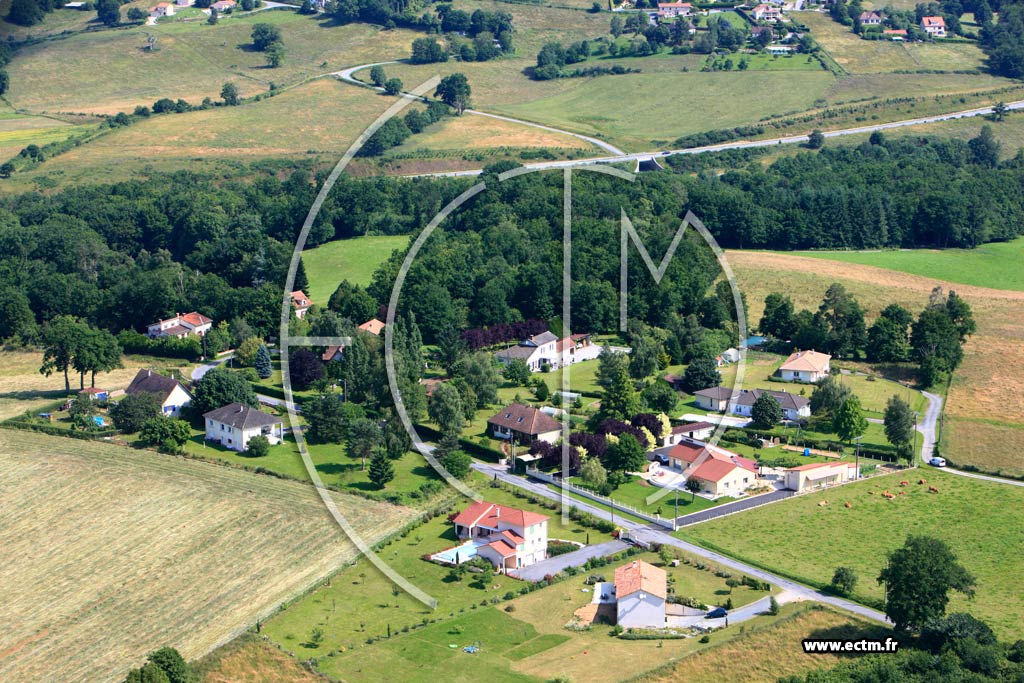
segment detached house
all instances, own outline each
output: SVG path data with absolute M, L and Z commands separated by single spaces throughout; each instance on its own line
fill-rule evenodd
M 154 395 L 159 399 L 162 413 L 167 416 L 176 417 L 179 413 L 181 408 L 191 404 L 192 396 L 177 380 L 155 373 L 150 370 L 140 370 L 124 393 L 129 396 L 141 393 L 149 393 Z
M 780 7 L 774 5 L 764 4 L 759 4 L 751 10 L 751 16 L 757 21 L 763 21 L 776 22 L 782 20 L 782 12 Z
M 236 5 L 236 0 L 219 0 L 210 5 L 211 9 L 215 9 L 221 13 L 226 12 L 232 10 Z
M 211 329 L 213 320 L 197 312 L 194 311 L 186 314 L 178 314 L 165 320 L 161 320 L 147 326 L 147 335 L 151 338 L 169 337 L 184 338 L 192 335 L 203 336 Z
M 506 365 L 515 360 L 523 360 L 532 372 L 539 372 L 546 366 L 555 369 L 584 360 L 590 360 L 598 357 L 601 347 L 592 343 L 590 334 L 575 334 L 560 339 L 552 332 L 546 331 L 521 341 L 518 345 L 495 353 L 495 358 Z
M 301 319 L 305 316 L 312 304 L 306 295 L 302 290 L 298 290 L 291 293 L 291 298 L 293 306 L 295 310 L 295 314 L 297 318 Z
M 730 400 L 734 398 L 737 394 L 734 390 L 726 387 L 718 386 L 700 390 L 694 393 L 696 403 L 701 409 L 718 412 L 725 412 Z
M 700 421 L 673 426 L 670 432 L 663 439 L 663 446 L 671 446 L 681 442 L 684 438 L 699 441 L 704 441 L 712 436 L 717 426 L 705 421 Z
M 216 442 L 232 450 L 241 452 L 246 450 L 250 439 L 260 435 L 265 436 L 272 445 L 281 442 L 283 434 L 283 420 L 279 417 L 265 413 L 249 406 L 237 403 L 233 403 L 204 414 L 205 426 L 205 439 Z
M 162 2 L 149 9 L 149 15 L 153 17 L 173 16 L 175 12 L 175 5 L 169 2 Z
M 761 389 L 753 389 L 751 390 L 742 390 L 732 403 L 730 412 L 733 414 L 751 417 L 754 403 L 764 394 L 768 394 L 777 400 L 783 410 L 783 415 L 786 420 L 794 421 L 811 416 L 809 400 L 805 397 L 787 392 Z
M 810 350 L 796 352 L 790 355 L 780 367 L 778 373 L 783 381 L 816 382 L 822 379 L 830 373 L 830 355 Z
M 378 337 L 384 330 L 386 324 L 378 319 L 374 318 L 359 325 L 358 329 L 369 333 Z
M 539 409 L 516 403 L 512 403 L 487 420 L 488 430 L 494 438 L 506 440 L 513 440 L 520 444 L 528 444 L 536 440 L 554 443 L 562 436 L 562 424 Z
M 475 542 L 475 554 L 489 560 L 501 572 L 532 565 L 547 558 L 548 537 L 547 524 L 549 518 L 541 514 L 481 501 L 474 503 L 452 519 L 457 537 Z M 472 549 L 466 549 L 465 560 L 474 554 Z
M 695 479 L 701 483 L 701 491 L 712 496 L 735 495 L 741 493 L 755 484 L 757 480 L 758 466 L 755 462 L 722 448 L 697 441 L 683 440 L 673 446 L 658 449 L 654 452 L 662 461 L 667 460 L 670 468 L 680 471 L 688 479 Z
M 668 3 L 658 3 L 658 10 L 657 14 L 659 18 L 691 17 L 694 13 L 692 3 L 680 2 L 670 2 Z
M 879 13 L 872 11 L 864 11 L 859 16 L 859 20 L 862 26 L 879 26 L 882 22 L 882 17 Z
M 665 570 L 640 560 L 635 560 L 627 564 L 616 568 L 614 578 L 616 601 L 617 624 L 625 628 L 663 628 L 666 622 L 667 576 Z
M 920 26 L 929 36 L 939 38 L 946 36 L 946 25 L 943 17 L 939 16 L 926 16 L 921 19 Z

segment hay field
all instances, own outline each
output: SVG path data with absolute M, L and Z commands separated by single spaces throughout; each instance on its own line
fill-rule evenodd
M 870 320 L 888 303 L 900 303 L 915 312 L 923 307 L 932 288 L 937 285 L 956 290 L 972 306 L 978 327 L 977 333 L 966 344 L 963 364 L 956 373 L 946 402 L 943 449 L 953 461 L 1024 473 L 1024 454 L 1020 452 L 1018 435 L 1024 426 L 1024 385 L 1019 369 L 1024 366 L 1024 292 L 994 289 L 961 284 L 865 265 L 831 261 L 788 254 L 730 251 L 727 255 L 750 305 L 750 318 L 755 324 L 760 317 L 765 296 L 772 291 L 786 292 L 798 307 L 817 307 L 827 286 L 836 281 L 844 284 L 866 309 Z
M 130 450 L 111 445 L 3 430 L 0 434 L 0 543 L 6 559 L 0 569 L 0 624 L 0 679 L 12 681 L 58 680 L 65 683 L 117 681 L 150 650 L 165 645 L 177 647 L 187 659 L 197 658 L 224 642 L 356 554 L 311 487 L 210 464 Z M 410 517 L 406 509 L 337 495 L 339 508 L 367 538 L 381 537 Z

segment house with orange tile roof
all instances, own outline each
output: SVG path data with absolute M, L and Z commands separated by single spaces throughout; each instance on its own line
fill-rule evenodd
M 312 304 L 310 300 L 302 290 L 299 290 L 291 292 L 291 298 L 296 317 L 301 319 L 305 316 Z
M 656 449 L 652 456 L 672 469 L 680 472 L 685 480 L 694 479 L 701 484 L 700 492 L 710 497 L 733 496 L 742 493 L 756 484 L 759 470 L 756 462 L 720 447 L 685 437 L 673 446 Z
M 783 363 L 778 370 L 778 375 L 783 381 L 816 382 L 827 376 L 830 372 L 830 355 L 810 350 L 793 352 Z
M 478 500 L 451 519 L 457 538 L 472 540 L 476 554 L 490 561 L 498 570 L 503 572 L 531 565 L 546 558 L 548 538 L 547 523 L 549 518 L 542 514 Z M 460 559 L 467 559 L 475 553 L 468 549 Z
M 384 331 L 385 323 L 375 318 L 374 318 L 359 325 L 358 329 L 369 333 L 378 336 Z
M 625 628 L 662 628 L 666 625 L 667 575 L 665 570 L 641 560 L 635 560 L 615 569 L 614 582 L 616 600 L 617 624 Z
M 693 5 L 687 2 L 660 2 L 657 4 L 658 10 L 657 14 L 659 18 L 663 18 L 688 17 L 693 16 L 694 12 Z
M 921 18 L 920 26 L 930 37 L 946 37 L 946 26 L 944 18 L 940 16 L 925 16 Z
M 194 311 L 186 314 L 179 314 L 164 320 L 160 320 L 147 326 L 147 334 L 150 338 L 169 337 L 183 338 L 194 335 L 203 336 L 211 329 L 213 320 L 197 312 Z
M 149 9 L 149 15 L 153 17 L 173 16 L 175 12 L 175 5 L 169 2 L 161 2 Z

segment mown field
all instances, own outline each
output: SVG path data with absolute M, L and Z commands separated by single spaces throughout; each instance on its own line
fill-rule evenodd
M 116 681 L 151 649 L 170 644 L 189 658 L 199 657 L 232 637 L 319 578 L 355 556 L 355 550 L 344 537 L 311 487 L 214 465 L 125 449 L 114 445 L 0 430 L 0 505 L 5 511 L 0 523 L 0 544 L 6 551 L 0 582 L 6 588 L 0 619 L 6 625 L 0 637 L 0 678 L 7 680 Z M 408 520 L 410 511 L 337 494 L 336 501 L 343 514 L 368 538 L 377 538 Z
M 688 540 L 716 545 L 741 558 L 806 579 L 828 583 L 836 566 L 845 565 L 854 568 L 860 579 L 854 592 L 869 599 L 882 600 L 883 588 L 874 581 L 885 562 L 887 552 L 901 545 L 908 534 L 925 534 L 945 540 L 953 548 L 961 563 L 977 577 L 977 594 L 972 602 L 956 594 L 948 607 L 951 612 L 968 611 L 991 624 L 1001 638 L 1013 641 L 1024 634 L 1024 598 L 1019 589 L 1019 559 L 1024 553 L 1024 488 L 989 483 L 925 468 L 909 475 L 894 474 L 865 481 L 823 493 L 803 496 L 695 526 L 678 533 Z M 915 483 L 920 476 L 940 490 L 940 494 L 928 493 L 927 487 Z M 890 501 L 879 494 L 885 489 L 907 493 Z M 914 481 L 907 489 L 897 486 L 902 477 Z M 819 501 L 828 499 L 829 505 L 821 508 Z M 853 507 L 843 507 L 848 500 Z
M 304 250 L 302 258 L 310 284 L 307 294 L 314 303 L 325 306 L 341 281 L 345 280 L 365 287 L 371 283 L 373 273 L 381 263 L 385 261 L 395 249 L 403 249 L 408 244 L 409 236 L 364 236 L 345 240 L 338 240 L 324 244 L 312 249 Z
M 194 666 L 200 683 L 322 683 L 323 679 L 320 675 L 311 672 L 281 650 L 251 634 L 246 634 L 210 654 Z
M 1024 471 L 1024 459 L 1019 448 L 1020 425 L 1024 425 L 1024 388 L 1015 369 L 1024 365 L 1024 293 L 966 285 L 869 266 L 788 254 L 730 251 L 727 255 L 750 306 L 750 321 L 760 319 L 765 295 L 773 291 L 788 293 L 798 307 L 817 307 L 826 288 L 833 282 L 841 282 L 864 305 L 870 320 L 888 303 L 899 303 L 916 312 L 926 304 L 931 289 L 937 285 L 955 289 L 973 308 L 978 330 L 965 346 L 964 364 L 956 371 L 947 399 L 943 423 L 943 452 L 955 462 L 1020 473 Z M 932 278 L 943 278 L 943 271 L 934 271 Z

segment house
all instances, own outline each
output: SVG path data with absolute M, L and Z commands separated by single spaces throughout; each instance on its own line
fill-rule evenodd
M 703 421 L 700 422 L 694 422 L 673 426 L 670 432 L 663 439 L 663 446 L 670 446 L 680 442 L 684 438 L 699 441 L 704 441 L 711 437 L 717 425 Z
M 513 403 L 487 420 L 488 428 L 493 437 L 505 440 L 513 440 L 520 444 L 529 444 L 536 440 L 544 441 L 548 443 L 554 443 L 562 436 L 562 424 L 538 409 L 517 403 Z
M 375 318 L 374 318 L 359 325 L 358 329 L 369 333 L 378 337 L 385 328 L 385 323 Z
M 582 333 L 560 338 L 549 330 L 520 341 L 517 345 L 495 353 L 495 359 L 506 365 L 517 359 L 523 360 L 532 372 L 542 371 L 546 365 L 551 369 L 555 369 L 578 362 L 597 358 L 602 347 L 592 343 L 590 335 Z
M 425 394 L 428 399 L 432 397 L 437 388 L 447 380 L 438 378 L 421 378 L 418 383 L 423 386 L 425 390 Z
M 324 362 L 340 361 L 342 359 L 344 347 L 339 345 L 337 346 L 328 346 L 322 354 L 320 359 Z
M 241 452 L 246 450 L 250 439 L 260 435 L 265 436 L 271 444 L 281 443 L 283 432 L 283 420 L 279 417 L 239 403 L 232 403 L 204 414 L 205 426 L 205 440 L 216 442 L 232 450 Z
M 177 416 L 181 408 L 191 404 L 191 394 L 176 380 L 144 369 L 139 371 L 125 392 L 126 395 L 135 395 L 141 393 L 148 393 L 156 395 L 160 402 L 162 413 L 167 416 Z
M 878 12 L 870 11 L 864 11 L 859 16 L 859 20 L 862 26 L 879 26 L 882 22 L 882 17 Z
M 830 355 L 810 350 L 796 352 L 790 355 L 779 368 L 778 373 L 783 381 L 816 382 L 828 375 L 830 371 Z
M 295 316 L 300 319 L 304 317 L 312 304 L 306 295 L 302 290 L 292 291 L 291 296 L 292 303 L 295 309 Z
M 908 34 L 907 29 L 883 29 L 883 35 L 890 37 L 891 40 L 896 41 L 902 41 L 906 39 Z
M 929 36 L 941 38 L 946 36 L 946 25 L 943 17 L 939 16 L 923 16 L 921 20 L 920 26 Z
M 175 0 L 176 5 L 180 7 L 188 7 L 193 6 L 195 0 Z
M 758 389 L 742 390 L 730 405 L 730 413 L 752 418 L 752 409 L 754 404 L 764 393 L 776 398 L 782 408 L 783 415 L 786 420 L 794 421 L 811 416 L 810 403 L 806 397 L 781 391 Z
M 856 464 L 847 462 L 819 462 L 786 469 L 784 473 L 784 487 L 791 490 L 802 492 L 820 489 L 858 479 L 858 473 Z
M 236 0 L 219 0 L 211 4 L 210 8 L 216 10 L 221 13 L 228 11 L 233 10 L 236 5 Z
M 663 462 L 667 460 L 670 468 L 681 472 L 685 479 L 697 479 L 701 484 L 701 491 L 711 496 L 734 495 L 741 493 L 755 484 L 757 480 L 758 468 L 756 461 L 745 458 L 725 449 L 699 441 L 684 439 L 672 446 L 654 450 L 654 457 Z
M 162 2 L 149 9 L 149 15 L 153 17 L 173 16 L 175 12 L 175 5 L 169 2 Z
M 92 387 L 88 387 L 79 392 L 79 395 L 91 401 L 103 401 L 108 400 L 109 396 L 108 390 Z
M 751 16 L 757 21 L 767 21 L 776 22 L 781 20 L 782 14 L 780 7 L 774 5 L 764 4 L 760 4 L 751 9 Z
M 687 2 L 675 2 L 663 3 L 659 2 L 657 16 L 661 18 L 691 17 L 694 13 L 692 4 Z
M 178 314 L 165 320 L 161 320 L 147 326 L 147 335 L 151 338 L 170 337 L 183 338 L 194 335 L 203 336 L 212 328 L 212 319 L 194 311 L 186 314 Z
M 736 395 L 735 391 L 726 387 L 719 386 L 700 390 L 694 393 L 696 404 L 702 409 L 710 411 L 724 412 L 726 409 L 730 400 Z
M 614 576 L 616 603 L 617 625 L 626 628 L 663 628 L 666 622 L 667 576 L 665 570 L 640 560 L 635 560 L 616 568 Z
M 456 535 L 460 539 L 469 539 L 477 542 L 475 553 L 489 560 L 501 572 L 528 566 L 546 559 L 548 541 L 547 516 L 538 513 L 502 506 L 484 501 L 473 502 L 466 510 L 452 518 Z

